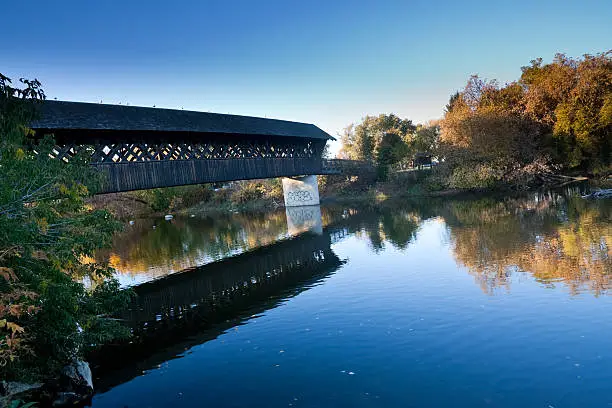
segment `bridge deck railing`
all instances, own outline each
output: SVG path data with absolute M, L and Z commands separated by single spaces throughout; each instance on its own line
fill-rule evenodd
M 338 174 L 357 175 L 366 172 L 373 172 L 374 168 L 372 164 L 366 161 L 353 160 L 339 159 L 323 159 L 322 168 L 325 174 L 329 174 L 331 175 Z

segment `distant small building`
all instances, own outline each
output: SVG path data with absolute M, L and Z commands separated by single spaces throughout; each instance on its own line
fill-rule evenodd
M 420 152 L 416 153 L 412 161 L 412 167 L 416 167 L 429 166 L 431 167 L 432 163 L 432 155 L 429 153 Z

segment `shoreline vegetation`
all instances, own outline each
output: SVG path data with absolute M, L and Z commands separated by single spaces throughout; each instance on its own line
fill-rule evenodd
M 54 145 L 52 134 L 39 141 L 28 127 L 36 113 L 36 104 L 46 98 L 39 81 L 21 79 L 19 87 L 13 86 L 10 79 L 0 74 L 0 223 L 0 379 L 0 406 L 25 398 L 74 404 L 94 393 L 86 372 L 73 380 L 61 374 L 87 365 L 82 360 L 101 345 L 130 336 L 129 330 L 113 317 L 127 305 L 133 293 L 121 289 L 108 264 L 94 260 L 96 251 L 110 247 L 114 233 L 121 227 L 117 220 L 155 214 L 259 210 L 284 206 L 280 179 L 235 182 L 228 186 L 186 186 L 109 195 L 94 195 L 103 181 L 88 163 L 88 157 L 76 155 L 68 164 L 45 155 Z M 442 119 L 418 125 L 391 113 L 366 117 L 359 123 L 349 125 L 340 136 L 342 145 L 337 158 L 368 162 L 375 171 L 369 176 L 319 176 L 322 202 L 358 203 L 373 206 L 408 197 L 430 197 L 494 191 L 506 194 L 566 183 L 583 177 L 609 185 L 612 168 L 612 51 L 575 59 L 558 53 L 548 65 L 538 58 L 523 68 L 519 80 L 503 85 L 473 75 L 462 90 L 451 95 Z M 16 383 L 44 383 L 34 396 L 2 395 Z
M 284 207 L 282 190 L 271 189 L 268 185 L 280 183 L 279 179 L 239 182 L 216 191 L 212 187 L 199 185 L 160 189 L 156 191 L 107 194 L 91 197 L 88 203 L 94 208 L 106 209 L 119 219 L 124 220 L 157 216 L 162 217 L 167 214 L 186 215 L 210 215 L 225 213 L 275 210 Z M 337 180 L 330 180 L 330 176 L 321 176 L 321 204 L 357 204 L 371 206 L 380 204 L 385 201 L 396 201 L 404 199 L 420 199 L 496 193 L 511 195 L 526 191 L 507 188 L 496 188 L 449 189 L 428 191 L 418 179 L 428 176 L 413 174 L 403 177 L 396 177 L 393 181 L 378 182 L 374 180 L 361 181 L 341 176 L 331 176 Z M 604 189 L 612 187 L 612 177 L 608 178 L 590 179 L 584 176 L 558 176 L 550 178 L 548 182 L 528 190 L 558 188 L 568 184 L 588 181 L 598 187 Z M 238 199 L 246 194 L 244 190 L 253 192 L 250 200 Z M 419 170 L 424 173 L 431 170 Z
M 437 164 L 428 176 L 421 180 L 422 189 L 431 192 L 449 190 L 521 190 L 558 183 L 565 176 L 574 177 L 605 178 L 612 174 L 612 50 L 595 56 L 587 55 L 577 60 L 558 53 L 548 65 L 538 58 L 523 68 L 519 80 L 500 86 L 497 81 L 482 79 L 475 75 L 469 78 L 464 89 L 451 95 L 441 120 L 418 125 L 392 114 L 366 117 L 359 123 L 349 125 L 341 136 L 342 147 L 339 154 L 341 158 L 366 161 L 376 166 L 379 181 L 385 181 L 393 168 L 403 168 L 415 163 L 419 157 L 425 157 Z

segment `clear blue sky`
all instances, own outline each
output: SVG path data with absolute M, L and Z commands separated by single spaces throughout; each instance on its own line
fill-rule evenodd
M 475 73 L 504 82 L 518 78 L 521 66 L 538 56 L 550 61 L 556 51 L 575 56 L 612 49 L 612 1 L 462 1 L 270 1 L 266 0 L 220 1 L 9 0 L 3 3 L 0 30 L 0 72 L 11 77 L 36 77 L 41 80 L 50 98 L 176 108 L 271 117 L 315 123 L 333 135 L 365 115 L 392 112 L 417 122 L 439 117 L 450 94 L 463 86 L 469 75 Z

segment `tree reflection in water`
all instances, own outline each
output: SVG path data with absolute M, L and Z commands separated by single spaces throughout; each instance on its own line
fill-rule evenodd
M 322 227 L 334 225 L 342 228 L 343 236 L 350 235 L 367 240 L 372 253 L 381 253 L 387 244 L 399 250 L 405 250 L 414 240 L 423 221 L 437 217 L 445 222 L 452 250 L 457 264 L 465 266 L 485 292 L 492 293 L 498 288 L 510 289 L 512 277 L 521 272 L 528 272 L 537 280 L 547 285 L 564 282 L 573 294 L 587 289 L 598 295 L 607 290 L 612 266 L 612 205 L 607 200 L 591 201 L 581 199 L 575 189 L 558 192 L 547 192 L 508 198 L 490 197 L 412 201 L 371 209 L 339 206 L 323 207 L 321 211 Z M 156 220 L 141 220 L 116 238 L 113 250 L 99 255 L 108 259 L 126 283 L 136 284 L 265 246 L 290 237 L 285 210 L 264 213 L 232 214 L 201 218 L 176 218 L 171 222 Z
M 612 213 L 610 203 L 602 200 L 597 202 L 584 200 L 577 196 L 559 195 L 547 193 L 527 198 L 505 200 L 501 202 L 490 200 L 480 200 L 468 203 L 449 203 L 444 217 L 449 228 L 452 246 L 456 261 L 466 267 L 485 291 L 491 293 L 498 287 L 509 287 L 513 275 L 518 272 L 528 272 L 538 281 L 548 285 L 563 281 L 574 295 L 586 288 L 598 296 L 609 288 L 612 269 Z
M 137 220 L 134 225 L 127 226 L 125 231 L 115 238 L 112 250 L 98 255 L 109 260 L 112 267 L 116 269 L 121 280 L 129 284 L 139 283 L 198 266 L 258 247 L 267 245 L 287 237 L 287 225 L 284 210 L 268 213 L 240 214 L 224 214 L 211 217 L 175 218 L 171 221 L 156 219 L 147 219 Z

